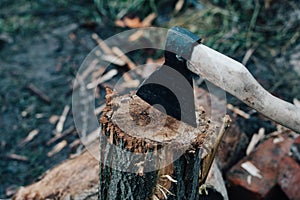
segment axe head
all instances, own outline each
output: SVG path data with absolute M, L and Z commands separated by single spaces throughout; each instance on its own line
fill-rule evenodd
M 200 43 L 201 38 L 195 35 L 186 29 L 179 27 L 173 27 L 167 33 L 165 49 L 164 56 L 165 54 L 165 63 L 146 79 L 139 87 L 136 94 L 145 101 L 156 108 L 175 118 L 192 126 L 197 127 L 195 112 L 194 94 L 193 87 L 192 72 L 187 69 L 186 61 L 190 59 L 194 46 Z

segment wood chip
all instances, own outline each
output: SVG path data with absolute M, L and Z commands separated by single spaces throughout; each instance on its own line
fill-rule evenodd
M 54 124 L 59 120 L 59 115 L 52 115 L 49 119 L 49 123 Z
M 295 105 L 300 108 L 300 101 L 296 98 L 294 98 L 293 101 L 294 105 Z
M 118 74 L 118 71 L 115 69 L 113 69 L 111 70 L 105 74 L 100 78 L 88 84 L 87 85 L 87 89 L 92 89 L 96 87 L 100 84 L 109 80 L 113 77 Z
M 249 161 L 247 161 L 243 163 L 242 162 L 241 167 L 244 169 L 251 175 L 260 179 L 262 178 L 262 175 L 260 174 L 260 170 L 253 164 Z
M 64 108 L 62 115 L 60 117 L 56 127 L 56 134 L 61 134 L 63 130 L 65 121 L 68 113 L 70 109 L 70 106 L 68 105 L 67 104 Z
M 178 181 L 174 179 L 169 175 L 164 175 L 161 177 L 165 177 L 170 181 L 175 183 L 179 182 Z
M 113 54 L 111 48 L 100 38 L 98 34 L 94 33 L 93 32 L 92 37 L 97 43 L 102 50 L 107 54 Z
M 39 132 L 39 130 L 37 129 L 33 129 L 35 130 L 30 131 L 26 138 L 21 141 L 17 146 L 20 147 L 24 146 L 26 144 L 32 140 L 33 138 L 34 140 L 34 138 Z
M 64 140 L 60 142 L 53 147 L 51 151 L 46 154 L 48 155 L 46 156 L 51 157 L 62 150 L 67 144 L 67 142 L 68 141 Z
M 131 35 L 130 35 L 128 40 L 132 42 L 137 40 L 143 36 L 144 35 L 144 31 L 142 30 L 137 30 L 136 32 Z
M 184 0 L 178 0 L 175 6 L 175 13 L 178 13 L 182 8 L 184 4 Z
M 129 69 L 131 70 L 135 68 L 136 66 L 121 50 L 117 47 L 113 47 L 112 50 L 114 54 L 120 57 L 120 59 L 121 59 L 127 64 Z
M 143 27 L 147 27 L 151 26 L 153 21 L 157 16 L 155 13 L 152 13 L 150 14 L 145 18 L 144 19 L 142 22 L 142 25 Z
M 284 138 L 282 136 L 278 136 L 280 137 L 277 137 L 273 139 L 273 143 L 276 144 L 284 141 Z
M 248 49 L 242 61 L 242 64 L 245 65 L 246 65 L 253 53 L 254 53 L 255 49 L 256 48 L 252 48 Z
M 99 64 L 99 60 L 98 59 L 94 59 L 91 63 L 81 74 L 77 74 L 77 76 L 74 83 L 73 90 L 77 89 L 80 84 L 81 80 L 83 83 L 85 78 L 86 79 L 96 68 L 97 64 Z M 98 56 L 102 55 L 100 51 L 96 51 L 95 54 Z M 100 53 L 97 53 L 98 52 Z M 97 55 L 98 54 L 100 55 Z
M 232 111 L 236 114 L 246 119 L 249 119 L 250 117 L 251 116 L 247 113 L 243 111 L 236 107 L 235 107 L 231 104 L 227 104 L 227 109 L 228 109 Z
M 20 161 L 24 161 L 25 162 L 29 160 L 28 157 L 12 153 L 5 156 L 5 157 L 9 159 Z
M 33 92 L 35 94 L 41 99 L 47 103 L 51 103 L 51 101 L 49 97 L 34 85 L 31 83 L 29 84 L 28 84 L 27 88 Z
M 110 63 L 112 63 L 119 66 L 124 66 L 126 64 L 123 60 L 116 56 L 111 54 L 103 54 L 101 57 L 101 59 Z
M 55 137 L 51 138 L 46 144 L 47 146 L 48 144 L 48 146 L 52 144 L 58 140 L 63 138 L 72 133 L 75 131 L 75 127 L 73 126 L 72 126 L 67 129 L 61 134 L 55 135 Z
M 258 134 L 253 134 L 252 138 L 248 146 L 246 151 L 246 155 L 249 155 L 253 150 L 257 143 L 264 138 L 265 134 L 265 130 L 264 128 L 260 128 L 258 132 Z

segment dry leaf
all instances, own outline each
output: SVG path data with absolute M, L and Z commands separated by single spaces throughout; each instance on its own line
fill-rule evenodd
M 141 19 L 138 17 L 131 18 L 127 17 L 122 18 L 124 19 L 119 19 L 115 21 L 115 24 L 116 26 L 124 28 L 125 27 L 134 28 L 138 28 L 147 27 L 151 26 L 153 21 L 157 16 L 155 13 L 150 13 L 142 22 Z
M 124 20 L 123 20 L 126 26 L 130 28 L 138 28 L 143 27 L 143 25 L 139 17 L 130 18 L 126 17 L 124 17 Z

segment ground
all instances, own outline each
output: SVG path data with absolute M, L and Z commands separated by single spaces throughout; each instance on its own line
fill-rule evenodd
M 72 130 L 64 138 L 49 144 L 49 140 L 54 137 L 56 125 L 48 120 L 61 115 L 66 105 L 71 106 L 72 87 L 76 72 L 87 55 L 96 45 L 91 36 L 95 31 L 104 39 L 125 29 L 115 26 L 113 21 L 101 16 L 101 7 L 97 1 L 77 1 L 76 4 L 66 0 L 49 2 L 41 0 L 33 2 L 24 0 L 18 1 L 3 0 L 0 4 L 0 107 L 1 111 L 0 118 L 1 131 L 0 136 L 0 198 L 4 198 L 21 185 L 26 185 L 32 183 L 49 168 L 66 159 L 78 149 L 78 145 L 69 145 L 79 137 L 75 130 L 71 112 L 67 115 L 67 119 L 64 125 L 64 130 Z M 296 98 L 300 100 L 300 42 L 300 9 L 296 1 L 245 1 L 241 0 L 234 4 L 221 1 L 206 1 L 202 4 L 195 4 L 192 0 L 180 13 L 174 14 L 174 9 L 166 10 L 159 7 L 151 6 L 140 13 L 140 18 L 157 9 L 158 17 L 153 25 L 169 27 L 175 24 L 184 26 L 204 37 L 204 43 L 240 61 L 245 61 L 248 68 L 265 88 L 277 96 L 291 102 Z M 246 123 L 242 121 L 246 131 L 249 135 L 256 131 L 262 126 L 273 129 L 275 125 L 259 116 L 254 116 Z M 68 145 L 58 153 L 51 156 L 46 155 L 57 143 L 65 139 Z M 38 134 L 29 143 L 21 144 L 32 130 L 38 130 Z M 234 98 L 229 96 L 228 100 L 248 112 L 250 109 Z M 32 84 L 50 99 L 42 98 L 31 90 Z M 111 13 L 106 14 L 119 18 Z M 167 0 L 159 4 L 168 3 Z

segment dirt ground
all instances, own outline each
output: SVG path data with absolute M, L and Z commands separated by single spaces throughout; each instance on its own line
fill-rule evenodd
M 63 128 L 71 131 L 64 138 L 49 144 L 49 140 L 53 138 L 56 124 L 48 120 L 61 115 L 66 105 L 71 106 L 73 81 L 77 71 L 86 56 L 96 45 L 95 41 L 91 38 L 92 33 L 96 32 L 104 39 L 125 29 L 120 28 L 109 22 L 101 21 L 93 2 L 81 0 L 75 4 L 65 0 L 53 1 L 45 1 L 41 0 L 33 2 L 24 0 L 16 1 L 2 0 L 0 4 L 0 125 L 0 198 L 7 198 L 20 186 L 29 184 L 35 181 L 47 170 L 76 152 L 78 145 L 73 146 L 69 145 L 78 138 L 70 111 Z M 260 46 L 255 46 L 255 51 L 249 60 L 247 67 L 267 90 L 279 97 L 291 102 L 296 98 L 300 100 L 300 29 L 300 8 L 293 5 L 285 6 L 286 2 L 279 3 L 267 0 L 260 3 L 263 11 L 266 2 L 270 2 L 271 10 L 265 9 L 264 17 L 269 17 L 273 11 L 278 14 L 274 17 L 285 17 L 285 21 L 271 24 L 269 28 L 292 31 L 282 37 L 283 43 L 270 45 L 265 40 L 256 42 L 267 44 Z M 250 120 L 244 123 L 245 131 L 250 135 L 263 126 L 269 129 L 275 129 L 274 124 L 260 116 L 253 116 Z M 237 50 L 228 51 L 231 56 L 242 62 L 248 47 L 246 46 Z M 57 143 L 65 139 L 68 145 L 52 157 L 47 155 Z M 190 10 L 175 15 L 165 27 L 181 23 L 182 17 L 189 14 Z M 236 99 L 229 96 L 229 102 L 241 107 L 247 112 L 252 110 Z M 214 44 L 207 38 L 208 45 L 222 50 L 222 39 L 216 40 Z M 164 14 L 170 11 L 160 11 L 156 26 L 161 24 L 159 20 L 166 21 Z M 38 134 L 32 140 L 27 143 L 23 140 L 33 131 Z M 42 97 L 34 92 L 33 86 L 39 89 L 47 97 Z M 268 33 L 264 32 L 264 39 L 272 36 L 273 32 Z M 192 10 L 197 11 L 195 7 L 191 7 Z M 216 4 L 215 8 L 223 4 Z M 226 55 L 226 47 L 223 51 Z M 257 22 L 263 24 L 262 20 Z

